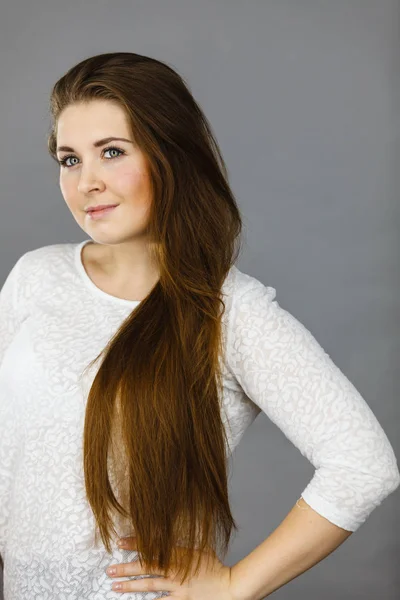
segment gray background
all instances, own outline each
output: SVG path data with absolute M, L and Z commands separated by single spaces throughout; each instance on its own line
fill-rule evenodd
M 0 282 L 25 251 L 53 243 L 81 241 L 89 236 L 75 223 L 58 187 L 58 168 L 47 155 L 48 97 L 52 84 L 71 66 L 89 55 L 114 51 L 131 51 L 165 60 L 187 78 L 193 92 L 212 123 L 230 172 L 230 179 L 244 217 L 245 245 L 238 267 L 277 289 L 277 301 L 305 324 L 366 399 L 388 435 L 396 454 L 400 457 L 398 384 L 400 303 L 399 298 L 399 61 L 399 2 L 392 0 L 289 0 L 257 1 L 155 0 L 106 2 L 102 1 L 16 0 L 1 9 L 0 32 L 1 93 L 0 98 L 1 162 Z M 286 515 L 313 475 L 313 467 L 262 412 L 246 433 L 231 462 L 231 506 L 241 529 L 232 544 L 227 563 L 234 564 L 264 540 Z M 372 513 L 366 523 L 329 557 L 274 593 L 278 599 L 336 599 L 389 600 L 399 598 L 399 496 L 397 491 Z

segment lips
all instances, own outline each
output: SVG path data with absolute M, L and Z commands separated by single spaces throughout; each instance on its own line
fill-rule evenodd
M 97 212 L 108 208 L 112 208 L 118 205 L 103 205 L 101 206 L 90 208 L 86 211 L 89 212 Z
M 87 215 L 91 221 L 100 221 L 104 219 L 107 219 L 108 216 L 112 214 L 114 210 L 119 206 L 117 205 L 105 205 L 100 208 L 96 210 L 89 210 L 87 211 Z

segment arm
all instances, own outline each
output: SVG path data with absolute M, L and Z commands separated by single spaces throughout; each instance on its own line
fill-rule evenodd
M 248 555 L 232 567 L 232 584 L 235 596 L 239 600 L 261 600 L 322 560 L 346 540 L 353 533 L 335 525 L 317 513 L 301 498 L 294 506 L 278 527 L 258 546 Z
M 7 417 L 10 407 L 9 394 L 1 386 L 0 395 L 0 568 L 3 569 L 3 560 L 5 537 L 5 532 L 9 515 L 8 507 L 10 483 L 13 477 L 12 462 L 12 457 L 17 444 L 6 425 Z M 22 258 L 21 256 L 8 273 L 4 282 L 0 287 L 0 373 L 4 364 L 4 357 L 20 326 L 23 316 L 18 304 L 20 284 L 20 273 Z
M 20 272 L 22 260 L 22 255 L 12 267 L 8 273 L 4 282 L 0 287 L 0 367 L 6 351 L 11 343 L 14 336 L 20 325 L 21 318 L 18 303 L 18 293 L 20 278 Z
M 227 358 L 228 367 L 249 399 L 253 401 L 315 467 L 314 475 L 302 492 L 301 504 L 295 505 L 284 520 L 266 540 L 233 568 L 233 577 L 243 592 L 239 600 L 258 599 L 271 593 L 324 558 L 362 525 L 374 509 L 400 485 L 400 475 L 393 449 L 385 432 L 367 403 L 349 379 L 334 363 L 308 329 L 275 301 L 276 289 L 265 286 L 255 278 L 236 270 L 236 283 L 230 319 Z

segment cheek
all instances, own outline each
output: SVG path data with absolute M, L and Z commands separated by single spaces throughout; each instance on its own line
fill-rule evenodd
M 60 176 L 59 182 L 60 190 L 67 204 L 69 205 L 73 204 L 74 200 L 74 196 L 76 193 L 76 185 L 73 184 L 70 178 L 65 177 L 65 178 Z
M 149 182 L 147 174 L 143 169 L 122 169 L 118 174 L 118 185 L 123 195 L 127 197 L 132 196 L 137 203 L 148 202 L 149 198 Z

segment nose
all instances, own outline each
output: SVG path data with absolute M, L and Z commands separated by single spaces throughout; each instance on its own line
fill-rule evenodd
M 98 177 L 93 169 L 82 168 L 80 177 L 78 185 L 78 191 L 81 193 L 86 194 L 93 190 L 100 190 L 104 188 L 104 184 L 100 178 Z

